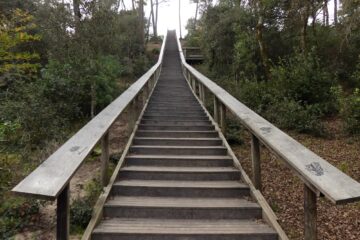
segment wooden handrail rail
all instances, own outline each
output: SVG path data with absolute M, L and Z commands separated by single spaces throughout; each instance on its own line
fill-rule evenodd
M 261 177 L 260 142 L 285 163 L 304 183 L 304 240 L 317 240 L 317 197 L 323 195 L 335 204 L 343 204 L 358 201 L 360 200 L 360 183 L 359 183 L 317 155 L 250 109 L 212 81 L 187 63 L 186 62 L 180 41 L 177 40 L 183 73 L 193 91 L 205 105 L 205 97 L 206 93 L 205 88 L 214 96 L 214 119 L 218 124 L 220 129 L 225 133 L 225 121 L 226 109 L 233 113 L 240 121 L 251 133 L 251 152 L 253 185 L 261 192 Z M 235 163 L 235 165 L 240 165 L 240 163 Z
M 276 155 L 286 162 L 289 167 L 296 172 L 305 183 L 319 195 L 323 194 L 332 202 L 336 204 L 348 203 L 360 200 L 360 183 L 359 183 L 320 157 L 279 129 L 262 117 L 250 109 L 227 92 L 222 88 L 188 64 L 186 62 L 181 49 L 181 45 L 178 39 L 181 60 L 185 77 L 189 74 L 209 90 L 221 103 L 225 105 L 227 109 L 233 113 L 250 132 L 258 138 L 264 145 Z
M 161 49 L 158 61 L 154 66 L 141 77 L 116 99 L 91 120 L 46 160 L 16 186 L 11 191 L 23 195 L 29 195 L 50 200 L 55 200 L 60 194 L 67 187 L 69 182 L 78 169 L 96 145 L 108 131 L 115 121 L 128 106 L 147 85 L 152 79 L 156 81 L 159 75 L 161 69 L 166 41 L 165 35 Z

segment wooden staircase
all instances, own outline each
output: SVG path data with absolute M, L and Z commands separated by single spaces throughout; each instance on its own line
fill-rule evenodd
M 233 165 L 233 159 L 228 153 L 228 149 L 220 137 L 220 133 L 206 111 L 195 97 L 182 73 L 178 47 L 175 34 L 170 33 L 167 40 L 161 75 L 150 99 L 147 107 L 141 118 L 131 146 L 116 180 L 112 186 L 110 195 L 103 206 L 103 217 L 92 233 L 92 239 L 99 240 L 119 239 L 136 240 L 140 239 L 145 240 L 180 240 L 201 239 L 205 240 L 222 239 L 270 240 L 278 238 L 278 233 L 262 221 L 262 208 L 250 196 L 250 187 L 240 180 L 241 174 Z

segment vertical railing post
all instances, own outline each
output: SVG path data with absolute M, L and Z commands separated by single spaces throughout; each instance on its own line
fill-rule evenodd
M 317 222 L 316 224 L 317 218 L 317 198 L 316 193 L 314 193 L 305 183 L 304 185 L 304 239 L 307 240 L 316 240 L 317 238 Z
M 148 97 L 149 92 L 148 94 L 148 87 L 146 83 L 146 86 L 143 87 L 142 101 L 143 105 L 144 106 Z
M 202 102 L 203 102 L 203 87 L 202 83 L 199 82 L 199 97 Z
M 192 78 L 192 88 L 196 95 L 196 80 L 193 76 Z
M 104 136 L 102 137 L 101 142 L 101 182 L 103 187 L 107 186 L 109 180 L 108 175 L 109 156 L 109 132 L 106 132 Z
M 261 190 L 261 168 L 260 149 L 260 143 L 258 138 L 253 134 L 251 136 L 251 155 L 252 159 L 253 183 L 256 189 Z
M 214 118 L 215 122 L 219 123 L 219 101 L 215 95 L 214 96 Z
M 57 198 L 57 211 L 56 209 L 57 215 L 56 238 L 58 240 L 68 240 L 69 238 L 69 233 L 70 225 L 69 227 L 70 217 L 70 209 L 69 202 L 70 196 L 69 183 L 68 183 Z
M 219 125 L 224 135 L 226 132 L 226 108 L 224 104 L 220 102 L 219 105 Z

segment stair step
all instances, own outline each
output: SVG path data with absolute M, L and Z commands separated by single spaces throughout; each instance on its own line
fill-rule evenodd
M 238 171 L 234 168 L 228 167 L 172 167 L 150 166 L 126 166 L 121 169 L 119 173 L 118 179 L 130 179 L 153 180 L 173 180 L 196 181 L 217 181 L 236 180 L 240 180 L 240 175 Z
M 262 217 L 262 210 L 258 204 L 242 199 L 226 198 L 228 199 L 217 198 L 185 198 L 163 197 L 123 197 L 116 197 L 107 201 L 104 207 L 104 217 L 116 218 L 139 218 L 190 219 L 258 219 Z
M 145 137 L 135 137 L 133 141 L 134 146 L 135 145 L 150 145 L 171 146 L 218 146 L 222 145 L 222 140 L 219 138 L 167 138 Z
M 182 116 L 176 115 L 178 116 L 173 115 L 170 113 L 166 114 L 168 115 L 154 116 L 152 116 L 144 115 L 142 119 L 146 119 L 148 120 L 152 119 L 161 120 L 179 120 L 177 121 L 186 120 L 209 120 L 208 116 L 203 116 L 199 117 L 193 116 Z
M 174 156 L 168 155 L 170 156 L 164 155 L 130 155 L 126 157 L 125 164 L 128 166 L 162 166 L 185 167 L 191 167 L 189 166 L 196 167 L 229 167 L 233 166 L 233 161 L 231 157 L 227 156 Z
M 141 119 L 141 124 L 152 125 L 168 125 L 187 126 L 208 126 L 213 124 L 208 120 L 198 121 L 174 120 L 151 120 L 143 119 L 142 121 Z
M 206 220 L 172 219 L 136 219 L 132 218 L 128 219 L 116 218 L 104 220 L 97 226 L 92 235 L 92 240 L 109 240 L 111 239 L 126 240 L 198 240 L 278 240 L 277 235 L 275 231 L 265 224 L 252 220 Z
M 183 138 L 204 138 L 219 137 L 219 136 L 218 132 L 214 131 L 182 131 L 156 130 L 139 130 L 136 132 L 136 136 L 141 137 L 164 137 Z
M 163 155 L 217 155 L 215 156 L 227 155 L 227 148 L 223 146 L 157 146 L 137 145 L 132 145 L 130 148 L 129 152 L 132 154 L 149 154 L 154 155 L 152 154 Z
M 115 182 L 112 189 L 112 195 L 131 196 L 142 196 L 175 197 L 199 197 L 203 198 L 214 197 L 214 198 L 218 197 L 225 198 L 249 196 L 249 186 L 238 181 L 193 181 L 147 180 L 121 180 Z
M 169 125 L 155 125 L 140 124 L 138 129 L 141 130 L 162 130 L 185 131 L 206 131 L 213 130 L 216 128 L 212 125 L 204 126 L 187 126 Z

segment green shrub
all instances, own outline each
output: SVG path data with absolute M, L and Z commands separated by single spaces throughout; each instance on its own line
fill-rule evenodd
M 273 67 L 271 71 L 274 87 L 280 91 L 280 93 L 284 98 L 293 100 L 304 106 L 316 104 L 318 109 L 322 115 L 330 115 L 338 112 L 337 105 L 338 106 L 336 97 L 331 90 L 335 83 L 334 78 L 319 64 L 319 60 L 313 52 L 310 52 L 306 54 L 298 53 L 291 57 L 287 61 L 283 61 L 277 66 Z
M 98 179 L 93 179 L 85 185 L 85 189 L 86 193 L 84 198 L 78 199 L 73 201 L 71 205 L 70 212 L 70 217 L 71 231 L 74 233 L 81 233 L 87 226 L 92 216 L 93 207 L 97 200 L 102 190 L 102 188 Z
M 298 132 L 311 134 L 317 136 L 324 136 L 325 134 L 324 127 L 319 120 L 319 116 L 318 111 L 316 105 L 310 105 L 304 106 L 293 100 L 285 100 L 283 101 L 276 102 L 271 106 L 270 106 L 265 115 L 270 122 L 273 122 L 281 128 L 288 129 L 292 129 Z
M 241 124 L 237 121 L 233 119 L 229 118 L 226 121 L 226 132 L 225 136 L 229 144 L 239 144 L 239 145 L 243 144 L 243 137 L 242 139 L 243 133 L 243 128 Z
M 345 128 L 348 133 L 356 135 L 360 135 L 360 89 L 356 89 L 353 94 L 345 98 L 343 108 L 343 112 L 342 112 L 345 123 Z
M 93 205 L 89 200 L 90 199 L 78 199 L 73 202 L 70 209 L 70 220 L 71 232 L 75 233 L 79 233 L 83 231 L 87 226 L 90 220 L 92 215 Z
M 10 197 L 3 201 L 0 207 L 0 239 L 7 239 L 11 237 L 20 230 L 34 222 L 38 216 L 40 206 L 40 202 L 36 200 L 29 200 L 22 198 L 14 197 Z

